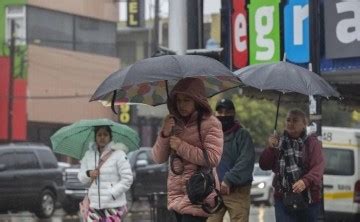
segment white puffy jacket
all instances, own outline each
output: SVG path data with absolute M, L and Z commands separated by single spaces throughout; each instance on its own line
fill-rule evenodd
M 126 198 L 125 193 L 130 187 L 133 181 L 133 177 L 131 167 L 124 151 L 127 151 L 127 147 L 121 143 L 114 144 L 112 141 L 106 147 L 102 154 L 107 154 L 109 148 L 114 151 L 111 155 L 101 167 L 99 176 L 91 185 L 89 189 L 88 194 L 90 201 L 90 207 L 97 209 L 114 208 L 126 205 Z M 78 173 L 78 177 L 81 182 L 88 185 L 92 179 L 85 174 L 89 170 L 94 170 L 99 162 L 99 153 L 95 144 L 90 144 L 89 149 L 85 154 L 81 162 L 80 172 Z

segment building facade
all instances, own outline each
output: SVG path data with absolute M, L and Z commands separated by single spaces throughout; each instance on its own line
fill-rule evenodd
M 116 47 L 116 27 L 118 20 L 118 6 L 115 0 L 67 0 L 59 1 L 37 0 L 1 0 L 0 5 L 0 120 L 0 141 L 9 141 L 9 129 L 12 130 L 12 140 L 43 142 L 50 145 L 49 137 L 60 127 L 81 119 L 98 118 L 115 118 L 110 110 L 99 103 L 89 103 L 89 98 L 99 84 L 111 73 L 119 68 L 120 64 Z M 15 34 L 16 40 L 14 67 L 10 71 L 10 24 L 13 19 L 16 24 Z M 10 73 L 13 78 L 13 96 L 9 103 L 9 92 L 11 88 L 9 79 Z M 11 127 L 7 126 L 11 115 Z

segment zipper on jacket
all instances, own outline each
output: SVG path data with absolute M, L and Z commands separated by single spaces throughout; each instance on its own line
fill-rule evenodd
M 111 192 L 112 199 L 115 201 L 116 199 Z M 113 184 L 111 182 L 110 186 L 111 184 L 111 188 L 113 188 Z

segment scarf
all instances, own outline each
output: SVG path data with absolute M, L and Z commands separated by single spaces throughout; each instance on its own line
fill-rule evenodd
M 299 138 L 295 139 L 289 137 L 288 133 L 285 131 L 281 139 L 281 143 L 279 161 L 280 168 L 279 169 L 279 184 L 282 190 L 286 192 L 292 190 L 292 185 L 302 177 L 303 172 L 304 168 L 303 163 L 303 157 L 307 135 L 305 131 L 301 134 Z

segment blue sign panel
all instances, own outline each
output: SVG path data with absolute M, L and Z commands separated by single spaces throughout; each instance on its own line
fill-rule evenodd
M 284 45 L 286 54 L 286 58 L 292 62 L 297 63 L 305 63 L 309 62 L 309 14 L 309 0 L 289 0 L 284 9 Z

